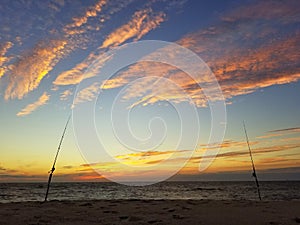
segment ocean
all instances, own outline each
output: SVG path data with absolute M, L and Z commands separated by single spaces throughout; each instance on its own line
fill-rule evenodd
M 247 182 L 164 182 L 146 186 L 128 186 L 115 183 L 103 182 L 57 183 L 52 183 L 48 197 L 48 200 L 99 200 L 103 199 L 107 200 L 124 199 L 196 199 L 225 200 L 258 200 L 255 182 Z M 12 202 L 33 201 L 43 201 L 46 190 L 46 183 L 0 183 L 0 203 Z M 272 200 L 300 200 L 300 181 L 269 181 L 267 182 L 260 182 L 262 199 L 267 201 Z

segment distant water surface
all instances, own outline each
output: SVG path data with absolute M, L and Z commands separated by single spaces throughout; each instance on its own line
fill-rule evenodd
M 48 200 L 67 200 L 120 199 L 200 199 L 223 200 L 257 200 L 257 194 L 254 182 L 164 182 L 148 186 L 127 186 L 114 183 L 94 183 L 88 182 L 84 183 L 52 183 L 51 185 Z M 4 203 L 7 202 L 34 201 L 43 201 L 46 189 L 46 183 L 0 183 L 0 202 Z M 261 191 L 263 200 L 300 200 L 300 181 L 283 181 L 279 182 L 261 182 Z

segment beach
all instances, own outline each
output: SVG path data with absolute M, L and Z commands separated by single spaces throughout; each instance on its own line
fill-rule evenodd
M 133 200 L 100 200 L 78 201 L 61 201 L 55 200 L 44 203 L 38 202 L 28 202 L 0 203 L 0 224 L 3 225 L 28 225 L 59 224 L 64 225 L 95 224 L 107 225 L 118 224 L 198 224 L 203 224 L 207 225 L 214 224 L 234 225 L 275 224 L 300 224 L 300 201 L 264 201 L 260 202 L 256 201 L 210 200 Z

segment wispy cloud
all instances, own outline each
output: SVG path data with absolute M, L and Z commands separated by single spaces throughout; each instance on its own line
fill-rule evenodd
M 298 161 L 299 163 L 300 161 L 299 157 L 295 159 L 295 158 L 279 157 L 271 157 L 273 158 L 269 158 L 261 159 L 257 160 L 257 163 L 266 165 L 267 164 L 273 164 L 271 165 L 278 164 L 286 164 L 290 162 L 294 163 Z
M 62 92 L 60 96 L 60 100 L 62 100 L 63 101 L 69 99 L 67 98 L 73 94 L 74 93 L 70 90 L 66 90 Z
M 110 34 L 108 36 L 103 43 L 101 47 L 101 48 L 114 47 L 119 45 L 132 38 L 134 38 L 134 40 L 138 40 L 150 31 L 154 29 L 162 23 L 165 19 L 165 14 L 161 12 L 157 13 L 154 13 L 152 9 L 148 8 L 149 9 L 146 9 L 135 12 L 130 21 L 117 29 Z
M 86 79 L 95 76 L 97 73 L 97 71 L 90 71 L 88 72 L 86 71 L 92 62 L 97 58 L 101 58 L 101 60 L 99 60 L 95 63 L 93 64 L 93 68 L 98 69 L 107 61 L 113 56 L 105 53 L 104 51 L 99 52 L 98 50 L 98 54 L 92 53 L 86 58 L 81 62 L 71 69 L 63 72 L 57 76 L 57 77 L 53 83 L 55 85 L 61 85 L 63 86 L 76 84 L 80 83 L 83 79 Z
M 257 155 L 269 153 L 273 153 L 283 151 L 295 149 L 300 147 L 300 143 L 298 143 L 294 144 L 278 145 L 263 147 L 252 148 L 252 153 L 253 155 Z M 232 151 L 220 153 L 215 157 L 218 158 L 236 158 L 234 159 L 241 157 L 249 156 L 249 151 L 247 150 L 240 150 L 238 151 Z M 196 160 L 196 162 L 200 162 L 198 160 L 202 159 L 203 158 L 214 158 L 215 156 L 206 155 L 206 156 L 193 157 L 192 161 L 193 160 Z
M 207 146 L 205 145 L 201 145 L 199 151 L 208 150 L 219 148 L 224 149 L 228 149 L 236 148 L 247 147 L 247 145 L 246 141 L 239 141 L 229 140 L 225 140 L 221 143 L 211 143 L 211 144 Z M 248 143 L 252 146 L 259 144 L 259 142 L 257 141 L 252 141 Z
M 28 105 L 24 108 L 18 113 L 17 112 L 17 116 L 25 116 L 29 114 L 30 114 L 41 106 L 47 103 L 50 97 L 50 95 L 45 92 L 44 92 L 42 96 L 35 102 Z
M 12 42 L 7 42 L 1 45 L 0 43 L 0 78 L 4 75 L 7 69 L 7 66 L 6 68 L 5 63 L 9 61 L 9 57 L 6 56 L 7 51 L 13 46 Z
M 102 177 L 102 176 L 95 172 L 90 169 L 90 170 L 86 172 L 68 173 L 59 173 L 55 175 L 54 180 L 57 181 L 62 181 L 66 182 L 67 181 L 94 181 L 106 181 L 106 179 Z M 3 182 L 29 182 L 44 181 L 48 178 L 46 174 L 29 174 L 19 171 L 15 171 L 17 172 L 9 172 L 1 174 L 0 172 L 0 181 Z
M 156 13 L 150 8 L 139 10 L 140 11 L 135 12 L 130 21 L 123 25 L 118 28 L 110 33 L 103 42 L 101 46 L 98 47 L 97 51 L 90 53 L 88 57 L 71 69 L 64 72 L 57 76 L 56 80 L 53 83 L 56 85 L 67 85 L 78 84 L 83 78 L 83 74 L 88 67 L 96 58 L 100 58 L 101 55 L 105 56 L 102 63 L 105 63 L 111 56 L 105 54 L 105 48 L 112 47 L 120 45 L 130 39 L 138 40 L 146 34 L 157 27 L 163 22 L 165 18 L 165 14 L 161 12 Z M 87 78 L 96 74 L 91 74 L 85 77 Z
M 38 29 L 44 31 L 43 36 L 39 40 L 35 46 L 30 49 L 21 49 L 21 52 L 15 53 L 14 57 L 10 64 L 4 67 L 2 64 L 7 61 L 7 57 L 4 56 L 8 48 L 15 41 L 6 42 L 10 44 L 0 48 L 0 62 L 1 66 L 0 73 L 0 77 L 7 73 L 9 79 L 9 83 L 6 89 L 4 97 L 7 100 L 16 98 L 21 99 L 30 92 L 38 88 L 43 78 L 51 72 L 58 62 L 67 57 L 72 52 L 79 48 L 84 49 L 88 44 L 92 42 L 91 30 L 97 31 L 99 36 L 99 25 L 104 23 L 105 20 L 109 19 L 112 15 L 128 5 L 131 1 L 108 2 L 108 7 L 103 13 L 103 8 L 107 6 L 107 1 L 103 0 L 100 0 L 82 12 L 81 16 L 74 16 L 72 22 L 55 28 L 51 27 L 53 24 L 52 18 L 55 18 L 56 13 L 60 11 L 64 6 L 64 1 L 54 1 L 50 3 L 51 9 L 48 13 L 50 18 L 46 20 L 50 23 L 47 23 Z M 32 27 L 35 21 L 31 17 L 28 21 L 28 26 Z M 90 19 L 93 18 L 99 20 L 99 24 L 96 23 L 90 24 Z M 22 44 L 20 35 L 14 38 L 17 43 Z M 37 3 L 38 8 L 46 7 L 44 3 Z M 33 6 L 29 4 L 25 7 L 29 9 Z M 82 68 L 78 65 L 77 69 L 82 69 L 83 71 L 86 67 Z M 28 28 L 21 29 L 29 33 Z M 29 12 L 25 10 L 24 15 Z M 19 22 L 23 20 L 18 17 Z M 40 16 L 35 15 L 36 19 Z M 24 41 L 28 41 L 25 37 Z
M 86 10 L 83 16 L 78 17 L 74 17 L 73 19 L 73 23 L 67 25 L 65 28 L 68 29 L 76 27 L 79 27 L 87 23 L 88 19 L 91 17 L 96 17 L 99 12 L 101 12 L 103 6 L 106 5 L 107 1 L 105 0 L 100 0 L 93 6 Z
M 5 100 L 16 98 L 21 99 L 27 94 L 31 91 L 37 88 L 42 80 L 53 68 L 56 64 L 62 57 L 64 52 L 64 48 L 67 42 L 63 40 L 52 40 L 48 43 L 44 42 L 40 43 L 33 49 L 28 53 L 21 56 L 20 59 L 11 66 L 11 73 L 9 76 L 9 83 L 6 90 L 5 95 Z
M 293 128 L 289 128 L 279 129 L 275 130 L 267 131 L 267 134 L 260 136 L 259 136 L 256 138 L 263 139 L 277 137 L 289 135 L 297 133 L 300 133 L 300 127 L 291 127 Z
M 83 89 L 79 92 L 77 94 L 75 98 L 74 103 L 75 105 L 82 102 L 90 101 L 94 100 L 95 97 L 100 90 L 101 85 L 97 82 Z
M 274 130 L 273 130 L 267 132 L 274 133 L 299 133 L 300 131 L 300 127 L 291 127 L 293 128 L 289 128 Z
M 260 88 L 299 81 L 300 77 L 299 65 L 300 57 L 298 52 L 300 35 L 295 26 L 300 20 L 298 2 L 294 0 L 284 2 L 267 0 L 263 2 L 252 2 L 245 6 L 233 10 L 221 16 L 215 25 L 183 36 L 177 43 L 192 50 L 205 60 L 216 76 L 221 86 L 225 98 L 228 102 L 235 96 L 247 94 L 255 91 Z M 128 5 L 132 1 L 121 1 L 117 4 L 110 1 L 100 0 L 72 18 L 71 22 L 49 32 L 49 41 L 41 41 L 32 49 L 21 53 L 8 65 L 3 66 L 10 59 L 5 55 L 13 42 L 7 42 L 6 47 L 0 47 L 0 77 L 7 73 L 9 81 L 4 96 L 6 100 L 17 98 L 21 99 L 29 93 L 39 87 L 42 80 L 51 72 L 58 62 L 71 52 L 92 40 L 87 33 L 91 27 L 91 21 L 96 20 L 100 23 L 93 23 L 96 29 L 114 14 Z M 135 79 L 149 77 L 149 79 L 142 79 L 132 84 L 126 91 L 125 100 L 129 100 L 137 96 L 141 97 L 134 102 L 131 106 L 152 104 L 164 100 L 169 100 L 177 103 L 190 100 L 199 107 L 205 107 L 207 103 L 207 98 L 198 85 L 199 82 L 207 82 L 203 76 L 203 81 L 190 79 L 186 74 L 170 66 L 157 63 L 137 63 L 102 85 L 101 89 L 109 89 L 123 86 Z M 135 11 L 129 21 L 125 22 L 107 35 L 96 51 L 91 53 L 81 62 L 58 75 L 52 84 L 59 85 L 72 85 L 77 84 L 82 80 L 84 72 L 95 59 L 109 48 L 120 45 L 131 40 L 136 41 L 161 25 L 166 19 L 167 9 L 163 8 L 159 11 L 155 11 L 153 6 L 156 1 L 151 1 L 142 8 Z M 53 3 L 54 11 L 58 11 L 64 4 L 59 1 Z M 177 3 L 184 1 L 176 1 L 168 4 L 168 8 Z M 176 85 L 166 85 L 168 79 Z M 274 7 L 279 10 L 265 10 Z M 169 52 L 171 58 L 174 52 Z M 152 81 L 156 85 L 149 85 Z M 95 75 L 91 73 L 86 77 Z M 289 29 L 285 29 L 288 25 Z
M 65 1 L 63 0 L 55 0 L 51 2 L 48 4 L 48 8 L 49 7 L 55 11 L 59 12 L 64 5 L 65 5 Z
M 232 144 L 226 144 L 221 147 L 221 152 L 215 156 L 213 155 L 207 155 L 203 156 L 203 150 L 206 149 L 197 150 L 192 156 L 191 155 L 192 150 L 179 150 L 159 151 L 154 151 L 134 153 L 116 156 L 117 158 L 123 161 L 121 162 L 132 164 L 156 164 L 162 162 L 162 160 L 167 160 L 163 162 L 166 165 L 175 165 L 178 163 L 182 163 L 188 161 L 193 164 L 192 166 L 193 170 L 198 169 L 197 164 L 206 159 L 215 158 L 219 163 L 221 159 L 222 160 L 228 160 L 233 159 L 240 163 L 246 156 L 248 164 L 249 152 L 243 142 L 232 142 Z M 294 144 L 276 145 L 264 147 L 257 147 L 252 149 L 252 153 L 254 157 L 258 157 L 262 160 L 267 160 L 268 158 L 274 158 L 273 154 L 280 152 L 293 150 L 294 149 L 300 148 L 300 143 L 296 143 Z M 283 155 L 279 157 L 286 159 L 288 156 Z M 236 146 L 237 150 L 231 150 Z M 192 157 L 187 159 L 187 153 L 189 157 L 191 156 Z M 272 154 L 273 156 L 269 157 L 268 154 Z M 241 150 L 244 145 L 245 150 Z M 261 161 L 257 161 L 258 165 Z M 230 149 L 229 151 L 226 149 Z
M 189 34 L 177 41 L 177 43 L 194 51 L 209 65 L 218 80 L 223 92 L 225 98 L 228 102 L 232 97 L 247 94 L 254 92 L 258 89 L 274 85 L 286 84 L 300 80 L 300 72 L 299 68 L 300 56 L 298 52 L 300 35 L 299 31 L 295 28 L 295 24 L 300 21 L 299 14 L 299 7 L 295 7 L 296 2 L 292 1 L 284 2 L 265 1 L 252 3 L 234 10 L 221 18 L 218 24 L 207 29 Z M 139 63 L 128 68 L 128 71 L 124 71 L 108 82 L 106 88 L 113 88 L 122 86 L 137 78 L 146 77 L 164 77 L 174 82 L 185 90 L 185 92 L 177 92 L 170 94 L 168 89 L 166 89 L 164 83 L 158 86 L 147 85 L 148 79 L 142 79 L 138 82 L 130 89 L 128 89 L 127 94 L 124 98 L 131 98 L 137 92 L 142 94 L 143 101 L 136 102 L 137 104 L 146 105 L 159 101 L 163 98 L 154 98 L 159 95 L 164 96 L 164 100 L 170 100 L 176 102 L 186 101 L 187 94 L 197 106 L 206 106 L 207 99 L 199 87 L 198 83 L 205 82 L 205 78 L 201 81 L 194 81 L 181 71 L 176 70 L 166 65 L 151 63 Z M 265 14 L 266 8 L 271 8 L 275 4 L 280 10 L 270 10 Z M 288 24 L 292 28 L 287 32 L 285 28 Z M 165 52 L 172 57 L 172 52 Z M 138 87 L 144 87 L 141 91 Z M 274 36 L 279 37 L 274 40 Z
M 141 158 L 147 157 L 158 156 L 174 154 L 178 154 L 186 152 L 192 152 L 189 150 L 171 150 L 167 151 L 152 151 L 140 152 L 132 153 L 124 155 L 119 155 L 115 158 L 122 159 L 138 158 L 143 157 Z

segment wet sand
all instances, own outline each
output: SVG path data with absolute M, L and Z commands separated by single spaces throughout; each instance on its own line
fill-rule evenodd
M 0 204 L 0 225 L 36 225 L 53 224 L 66 225 L 97 224 L 101 225 L 118 224 L 153 224 L 168 225 L 172 224 L 205 225 L 222 225 L 259 225 L 300 224 L 300 201 L 283 201 L 265 202 L 243 201 L 224 201 L 202 200 L 101 200 L 97 201 L 50 201 L 45 203 L 35 202 L 5 203 Z

